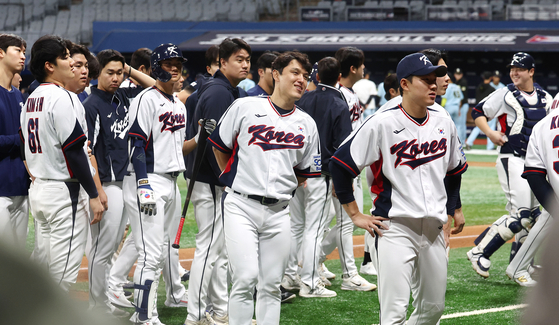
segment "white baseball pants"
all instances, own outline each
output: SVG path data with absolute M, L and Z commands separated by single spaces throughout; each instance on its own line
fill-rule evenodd
M 302 267 L 300 271 L 301 280 L 310 287 L 314 289 L 318 283 L 320 277 L 318 271 L 318 265 L 321 249 L 322 251 L 322 241 L 330 207 L 331 197 L 331 183 L 330 178 L 326 176 L 316 178 L 310 178 L 306 180 L 307 185 L 298 187 L 293 198 L 289 203 L 291 220 L 291 247 L 288 264 L 285 273 L 293 278 L 297 275 L 298 260 L 297 255 L 300 250 Z
M 134 284 L 145 285 L 147 280 L 152 280 L 156 286 L 169 252 L 169 247 L 173 241 L 177 231 L 180 218 L 180 212 L 181 198 L 175 177 L 165 174 L 157 174 L 149 173 L 148 178 L 156 199 L 157 211 L 155 215 L 149 216 L 139 211 L 139 205 L 137 195 L 136 175 L 132 174 L 124 177 L 123 184 L 123 193 L 125 205 L 125 213 L 128 217 L 134 234 L 136 247 L 139 254 L 137 266 L 134 275 Z M 136 306 L 144 306 L 143 300 L 144 294 L 143 290 L 135 289 L 134 300 Z
M 406 324 L 406 316 L 410 294 L 413 290 L 414 300 L 412 304 L 415 308 L 407 323 L 408 325 L 429 324 L 436 324 L 442 315 L 444 310 L 448 262 L 441 221 L 436 219 L 414 218 L 403 218 L 399 217 L 384 222 L 389 226 L 389 230 L 383 230 L 383 237 L 377 237 L 375 250 L 370 254 L 378 273 L 377 277 L 381 324 Z
M 198 232 L 196 236 L 196 247 L 190 275 L 188 290 L 188 319 L 194 321 L 202 320 L 205 316 L 206 307 L 211 303 L 216 314 L 220 316 L 227 316 L 228 293 L 227 295 L 228 284 L 227 280 L 228 260 L 224 247 L 223 222 L 221 211 L 221 197 L 223 192 L 222 187 L 196 181 L 191 198 L 194 208 L 194 213 L 198 227 Z
M 11 243 L 20 249 L 24 249 L 26 244 L 29 213 L 28 196 L 10 196 L 8 197 L 0 197 L 0 238 L 2 238 L 5 243 Z
M 89 295 L 89 305 L 91 309 L 98 308 L 108 310 L 109 302 L 106 292 L 107 288 L 107 276 L 111 263 L 112 256 L 117 249 L 127 221 L 123 216 L 124 210 L 124 203 L 122 185 L 122 181 L 117 182 L 107 182 L 103 183 L 103 188 L 108 198 L 108 209 L 104 214 L 100 222 L 90 226 L 91 240 L 91 245 L 88 257 Z
M 546 237 L 552 222 L 551 215 L 544 209 L 543 209 L 535 224 L 530 231 L 525 241 L 507 268 L 506 273 L 513 276 L 522 271 L 527 271 L 533 258 L 534 258 L 538 250 L 542 245 Z
M 280 318 L 281 292 L 279 288 L 290 252 L 290 242 L 291 232 L 288 201 L 281 201 L 272 205 L 262 205 L 258 201 L 232 193 L 223 193 L 223 208 L 225 241 L 229 259 L 232 281 L 232 286 L 229 301 L 229 325 L 250 325 L 254 312 L 253 294 L 256 286 L 257 291 L 256 312 L 256 320 L 258 324 L 274 325 L 279 323 Z
M 355 264 L 355 259 L 353 251 L 353 235 L 354 225 L 351 219 L 342 206 L 337 198 L 333 198 L 332 202 L 334 206 L 336 215 L 336 224 L 326 235 L 322 243 L 322 248 L 321 261 L 325 260 L 327 255 L 333 252 L 336 247 L 338 248 L 343 275 L 347 276 L 357 272 L 357 268 Z M 355 200 L 358 205 L 359 211 L 363 212 L 363 192 L 360 175 L 353 180 L 354 193 Z M 327 228 L 330 223 L 330 219 L 326 225 L 326 226 Z
M 522 178 L 521 175 L 524 170 L 524 158 L 514 156 L 513 154 L 499 154 L 496 165 L 499 181 L 508 201 L 506 207 L 506 209 L 510 215 L 515 215 L 519 208 L 526 208 L 531 209 L 539 206 L 539 204 L 532 192 L 526 179 Z
M 89 221 L 88 213 L 89 207 L 88 197 L 86 193 L 78 182 L 66 182 L 36 178 L 29 192 L 29 199 L 32 208 L 31 212 L 40 227 L 35 231 L 40 231 L 44 246 L 42 250 L 46 257 L 50 274 L 63 290 L 68 291 L 71 284 L 76 282 L 80 265 L 85 251 Z

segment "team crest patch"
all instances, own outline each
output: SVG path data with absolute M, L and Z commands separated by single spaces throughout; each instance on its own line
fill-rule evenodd
M 438 128 L 437 130 L 437 134 L 441 135 L 445 135 L 445 131 L 444 128 Z
M 299 132 L 303 132 L 303 128 L 299 126 L 298 129 Z

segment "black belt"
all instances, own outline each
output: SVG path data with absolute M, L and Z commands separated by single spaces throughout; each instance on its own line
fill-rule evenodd
M 263 205 L 271 205 L 280 202 L 280 200 L 273 198 L 268 198 L 263 196 L 253 195 L 246 195 L 249 199 L 252 199 L 257 201 Z M 246 196 L 243 194 L 234 190 L 233 191 L 234 193 L 239 195 Z
M 174 171 L 176 172 L 169 172 L 165 174 L 172 176 L 171 177 L 177 178 L 175 177 L 177 177 L 182 173 L 178 171 Z

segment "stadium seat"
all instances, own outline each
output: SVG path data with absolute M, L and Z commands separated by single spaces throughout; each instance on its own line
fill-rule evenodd
M 329 8 L 332 7 L 332 2 L 330 1 L 321 1 L 317 3 L 317 7 L 325 8 Z
M 242 17 L 242 20 L 248 22 L 254 21 L 258 21 L 257 5 L 258 4 L 251 0 L 244 0 L 244 9 L 245 7 L 244 13 Z
M 230 1 L 226 1 L 226 2 L 220 4 L 220 6 L 217 6 L 216 11 L 216 18 L 218 21 L 222 21 L 227 20 L 229 11 L 230 11 L 231 6 L 231 2 Z
M 135 13 L 134 4 L 132 3 L 123 3 L 122 6 L 122 21 L 134 21 L 135 19 Z
M 187 18 L 188 21 L 198 21 L 202 15 L 202 4 L 200 3 L 195 3 L 191 5 L 190 4 L 190 9 L 189 14 Z
M 526 20 L 536 20 L 539 13 L 539 6 L 535 5 L 523 5 L 524 12 L 523 15 L 523 19 Z
M 363 7 L 368 8 L 377 8 L 379 6 L 378 1 L 366 1 L 363 6 Z
M 202 6 L 202 15 L 200 19 L 200 20 L 205 21 L 214 21 L 216 18 L 217 12 L 216 3 L 214 2 L 205 2 Z
M 111 21 L 122 21 L 122 5 L 117 3 L 110 3 L 109 6 L 109 15 L 108 20 Z
M 46 15 L 44 19 L 42 28 L 41 33 L 43 35 L 48 34 L 52 34 L 54 31 L 56 20 L 56 16 L 52 15 Z
M 150 2 L 148 5 L 148 13 L 149 21 L 162 21 L 162 11 L 160 3 L 153 1 L 155 2 Z
M 56 18 L 56 26 L 55 24 L 54 34 L 59 35 L 65 35 L 68 29 L 68 27 L 70 11 L 66 10 L 60 10 Z
M 242 2 L 237 2 L 231 6 L 231 9 L 228 16 L 229 21 L 240 21 L 242 20 L 242 16 L 244 9 L 244 3 Z
M 393 8 L 393 1 L 391 0 L 380 0 L 379 5 L 379 7 L 384 8 Z

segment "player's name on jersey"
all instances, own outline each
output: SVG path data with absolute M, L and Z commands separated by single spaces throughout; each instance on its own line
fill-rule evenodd
M 39 97 L 37 98 L 29 98 L 27 102 L 26 111 L 27 112 L 41 112 L 42 110 L 44 101 L 44 97 Z

